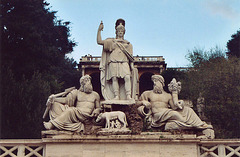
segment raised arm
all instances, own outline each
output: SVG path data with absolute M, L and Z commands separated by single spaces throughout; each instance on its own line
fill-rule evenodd
M 174 100 L 175 102 L 175 97 L 174 99 L 170 93 L 169 95 L 169 102 L 168 102 L 170 106 L 171 109 L 176 110 L 179 108 L 175 105 Z M 177 103 L 177 102 L 176 101 L 176 103 Z
M 103 45 L 104 43 L 101 36 L 101 30 L 102 32 L 104 27 L 102 22 L 101 20 L 101 22 L 98 29 L 97 36 L 97 42 L 99 45 Z
M 77 97 L 77 93 L 78 93 L 77 89 L 75 89 L 73 90 L 66 95 L 67 96 L 61 97 L 59 96 L 58 98 L 58 96 L 59 94 L 49 96 L 52 98 L 53 102 L 57 102 L 63 104 L 70 105 L 68 106 L 73 106 L 76 104 L 74 103 Z
M 54 98 L 54 102 L 57 102 L 62 104 L 66 104 L 67 102 L 67 98 L 65 97 L 57 97 L 59 98 Z
M 169 91 L 173 94 L 171 95 L 172 97 L 171 101 L 169 102 L 172 109 L 178 109 L 176 108 L 183 109 L 183 101 L 178 100 L 178 94 L 180 93 L 181 89 L 181 82 L 177 82 L 175 78 L 174 77 L 168 86 Z

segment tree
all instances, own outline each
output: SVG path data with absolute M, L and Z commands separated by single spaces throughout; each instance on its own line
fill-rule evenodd
M 179 71 L 175 69 L 168 68 L 167 70 L 163 71 L 163 73 L 161 74 L 164 78 L 165 82 L 165 85 L 164 90 L 168 92 L 169 92 L 168 89 L 167 85 L 171 82 L 174 77 L 177 81 L 179 81 L 184 80 L 185 78 L 185 74 L 186 76 L 187 71 Z M 182 94 L 181 92 L 180 94 Z
M 39 138 L 42 127 L 42 120 L 41 118 L 44 111 L 45 102 L 50 93 L 56 93 L 62 91 L 65 87 L 73 86 L 77 83 L 80 76 L 79 72 L 76 69 L 76 62 L 71 59 L 66 58 L 65 55 L 71 52 L 76 44 L 74 41 L 70 40 L 69 26 L 70 22 L 66 22 L 56 19 L 55 13 L 48 8 L 49 4 L 43 0 L 2 0 L 0 5 L 1 11 L 0 19 L 2 23 L 1 28 L 1 69 L 0 73 L 2 77 L 1 80 L 1 102 L 2 112 L 1 116 L 2 122 L 0 127 L 2 131 L 1 138 Z
M 56 21 L 55 12 L 50 12 L 48 8 L 47 9 L 48 4 L 42 0 L 12 0 L 14 1 L 7 0 L 3 0 L 1 5 L 2 13 L 2 60 L 4 65 L 8 65 L 9 67 L 14 68 L 14 73 L 21 78 L 21 74 L 24 74 L 27 78 L 32 76 L 35 70 L 42 72 L 53 72 L 51 68 L 57 67 L 61 66 L 64 61 L 65 63 L 65 54 L 70 53 L 75 45 L 73 41 L 69 40 L 69 30 L 68 26 L 69 22 Z
M 240 115 L 239 117 L 240 109 L 240 81 L 240 61 L 237 57 L 226 58 L 222 50 L 216 48 L 209 51 L 203 51 L 198 49 L 194 49 L 193 51 L 188 54 L 188 58 L 192 64 L 193 70 L 189 71 L 185 80 L 183 80 L 183 91 L 189 96 L 191 100 L 194 100 L 195 104 L 200 92 L 201 92 L 205 100 L 205 113 L 209 121 L 212 122 L 217 138 L 239 138 L 240 136 L 239 129 L 240 131 Z
M 240 58 L 240 30 L 238 31 L 237 32 L 237 33 L 232 35 L 231 37 L 233 38 L 229 40 L 227 44 L 228 51 L 227 52 L 228 57 L 230 57 L 234 56 Z
M 46 99 L 50 93 L 50 89 L 49 82 L 43 79 L 42 75 L 39 73 L 34 74 L 31 79 L 22 78 L 21 81 L 16 81 L 15 77 L 10 69 L 6 69 L 5 75 L 2 79 L 2 84 L 8 84 L 2 86 L 1 90 L 3 90 L 2 95 L 1 107 L 2 111 L 2 127 L 1 125 L 2 133 L 1 138 L 39 138 L 41 130 L 43 129 L 42 124 L 42 114 L 45 107 Z

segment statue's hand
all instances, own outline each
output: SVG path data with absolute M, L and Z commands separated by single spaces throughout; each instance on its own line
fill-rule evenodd
M 130 66 L 131 72 L 134 68 L 134 65 L 132 61 L 130 64 Z
M 104 26 L 102 20 L 99 26 L 98 31 L 103 31 Z
M 147 109 L 151 108 L 151 103 L 147 101 L 142 101 L 143 105 L 147 108 L 149 108 Z
M 183 109 L 184 105 L 184 101 L 183 100 L 179 100 L 177 104 L 177 106 L 179 109 Z
M 95 109 L 92 113 L 91 115 L 94 117 L 97 117 L 99 115 L 100 111 L 99 109 Z
M 49 96 L 49 101 L 52 105 L 54 103 L 55 99 L 55 95 L 53 94 Z

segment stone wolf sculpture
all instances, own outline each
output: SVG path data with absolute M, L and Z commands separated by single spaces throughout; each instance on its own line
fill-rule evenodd
M 117 119 L 123 124 L 123 127 L 121 128 L 126 128 L 127 124 L 126 117 L 125 113 L 121 111 L 112 111 L 114 112 L 109 112 L 101 113 L 99 114 L 96 120 L 96 122 L 100 122 L 98 121 L 105 119 L 106 121 L 105 128 L 108 128 L 109 130 L 110 126 L 110 120 Z

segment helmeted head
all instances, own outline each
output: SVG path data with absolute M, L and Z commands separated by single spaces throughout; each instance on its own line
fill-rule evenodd
M 116 38 L 123 38 L 125 33 L 125 21 L 122 19 L 118 19 L 115 24 L 116 34 Z
M 79 81 L 80 81 L 80 91 L 87 93 L 91 93 L 93 90 L 92 84 L 91 81 L 91 77 L 89 75 L 85 75 L 81 77 Z
M 165 84 L 164 82 L 165 82 L 163 77 L 160 75 L 152 75 L 152 77 L 151 78 L 154 84 L 153 87 L 153 91 L 156 93 L 162 93 L 163 89 L 163 88 Z

